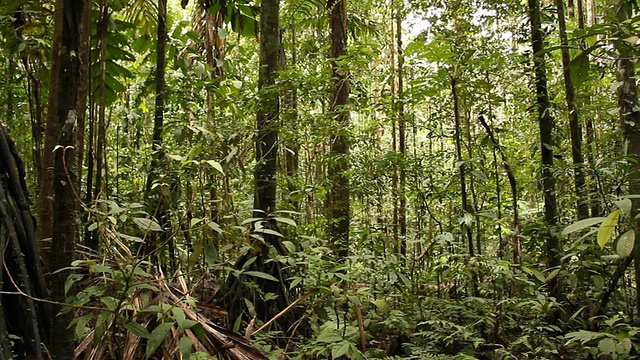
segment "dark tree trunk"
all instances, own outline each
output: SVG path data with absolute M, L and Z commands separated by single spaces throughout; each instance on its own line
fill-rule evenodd
M 530 23 L 531 23 L 533 59 L 537 105 L 537 114 L 540 131 L 540 142 L 542 162 L 542 184 L 543 188 L 545 221 L 548 228 L 546 232 L 546 252 L 548 268 L 556 268 L 560 266 L 561 256 L 561 242 L 554 229 L 557 223 L 556 182 L 552 171 L 553 165 L 553 154 L 552 141 L 553 119 L 551 115 L 551 106 L 548 95 L 546 72 L 544 57 L 544 31 L 541 26 L 541 20 L 540 5 L 538 0 L 528 0 Z M 557 276 L 548 281 L 549 294 L 559 300 L 562 298 L 562 291 Z
M 255 178 L 254 217 L 262 219 L 254 224 L 252 238 L 259 236 L 261 240 L 256 240 L 254 248 L 242 256 L 234 266 L 237 270 L 242 270 L 239 275 L 231 273 L 222 292 L 222 304 L 227 309 L 229 322 L 234 324 L 242 320 L 249 322 L 252 318 L 244 300 L 250 301 L 253 305 L 257 318 L 265 323 L 272 319 L 291 304 L 291 293 L 289 277 L 290 272 L 278 261 L 273 261 L 274 255 L 283 255 L 287 253 L 280 241 L 279 237 L 267 231 L 279 231 L 273 213 L 276 207 L 276 171 L 278 143 L 279 93 L 275 87 L 275 80 L 280 63 L 279 32 L 279 0 L 263 0 L 261 6 L 260 29 L 260 67 L 259 78 L 260 100 L 257 115 L 256 163 Z M 288 334 L 296 330 L 294 324 L 298 322 L 300 314 L 296 308 L 288 312 L 273 323 L 272 330 L 278 330 Z M 266 301 L 263 296 L 268 293 L 274 294 L 274 300 Z M 267 274 L 274 278 L 268 279 L 250 272 Z M 282 347 L 286 346 L 286 341 L 277 341 Z
M 620 119 L 628 145 L 627 147 L 628 155 L 636 161 L 640 160 L 640 113 L 637 109 L 639 104 L 635 76 L 634 63 L 632 57 L 632 49 L 623 41 L 618 41 L 615 45 L 620 57 L 617 61 L 617 80 L 623 83 L 618 87 L 618 100 Z M 640 222 L 636 218 L 639 212 L 640 206 L 640 199 L 634 198 L 632 209 L 631 218 L 636 220 L 636 233 L 634 247 L 634 266 L 636 282 L 636 314 L 640 314 L 640 290 L 638 290 L 638 285 L 640 277 L 640 230 Z M 634 172 L 629 181 L 629 193 L 635 195 L 640 193 L 640 169 L 637 164 Z M 617 17 L 618 21 L 622 22 L 628 19 L 631 5 L 624 1 L 620 1 L 617 8 Z M 640 323 L 640 315 L 635 321 Z
M 152 206 L 151 211 L 164 231 L 160 235 L 160 239 L 152 233 L 142 251 L 147 254 L 152 254 L 153 261 L 158 261 L 158 247 L 168 245 L 169 268 L 173 269 L 174 256 L 172 256 L 173 245 L 172 240 L 169 236 L 171 223 L 168 210 L 171 190 L 169 185 L 163 184 L 154 188 L 154 182 L 158 181 L 165 165 L 165 155 L 162 134 L 164 127 L 165 87 L 167 28 L 167 0 L 158 0 L 156 58 L 154 123 L 152 141 L 152 158 L 145 188 L 145 195 L 148 205 Z
M 51 183 L 53 194 L 50 218 L 43 218 L 45 222 L 52 223 L 50 256 L 48 265 L 51 270 L 57 270 L 69 266 L 75 258 L 77 199 L 79 192 L 77 178 L 77 145 L 79 119 L 84 116 L 85 94 L 87 74 L 81 70 L 86 68 L 86 51 L 88 32 L 85 26 L 87 22 L 86 17 L 90 15 L 90 2 L 83 0 L 57 0 L 56 5 L 55 34 L 53 50 L 53 69 L 52 73 L 47 131 L 48 146 L 45 153 L 50 149 L 53 155 L 53 175 Z M 71 313 L 54 317 L 52 340 L 49 350 L 54 359 L 73 359 L 73 330 L 67 326 L 73 318 Z M 55 301 L 64 302 L 65 298 L 64 284 L 70 271 L 60 271 L 51 276 L 50 283 L 52 297 Z
M 349 103 L 349 83 L 347 70 L 338 65 L 337 59 L 346 54 L 347 34 L 347 7 L 346 0 L 328 0 L 327 6 L 330 13 L 331 41 L 330 54 L 333 84 L 333 93 L 330 105 L 330 112 L 335 122 L 336 133 L 331 137 L 331 145 L 327 176 L 330 184 L 329 197 L 329 235 L 333 244 L 335 252 L 342 261 L 348 254 L 350 218 L 349 178 L 347 173 L 349 169 L 349 113 L 347 108 Z
M 276 210 L 276 176 L 278 144 L 279 94 L 275 91 L 274 86 L 279 64 L 279 54 L 280 50 L 279 43 L 279 0 L 269 0 L 262 3 L 261 23 L 259 87 L 261 94 L 257 116 L 256 161 L 255 176 L 254 218 L 264 218 Z
M 570 75 L 571 67 L 570 62 L 571 62 L 566 31 L 566 24 L 564 12 L 564 4 L 562 0 L 556 0 L 561 48 L 563 72 L 565 87 L 565 94 L 569 119 L 572 149 L 572 155 L 574 170 L 574 179 L 575 183 L 577 216 L 579 220 L 589 218 L 589 208 L 587 200 L 587 189 L 584 168 L 584 159 L 582 151 L 582 128 L 579 119 L 576 90 Z
M 35 302 L 31 298 L 16 293 L 19 291 L 32 297 L 44 299 L 48 298 L 34 231 L 34 222 L 30 210 L 30 203 L 26 186 L 24 166 L 18 155 L 13 143 L 0 126 L 0 246 L 4 254 L 0 259 L 0 288 L 7 293 L 0 295 L 0 359 L 4 360 L 13 358 L 11 353 L 19 358 L 30 356 L 36 359 L 45 359 L 41 345 L 50 341 L 50 326 L 52 318 L 50 306 L 43 302 Z M 9 339 L 8 334 L 22 334 L 20 339 Z
M 454 108 L 455 130 L 456 154 L 459 167 L 459 171 L 461 195 L 461 209 L 462 207 L 461 215 L 469 212 L 470 206 L 468 202 L 468 198 L 466 180 L 466 167 L 463 161 L 462 155 L 461 128 L 460 120 L 459 101 L 457 90 L 457 80 L 454 78 L 451 79 L 451 85 Z M 462 230 L 466 237 L 470 257 L 474 257 L 475 255 L 472 233 L 470 226 L 463 224 L 462 226 Z

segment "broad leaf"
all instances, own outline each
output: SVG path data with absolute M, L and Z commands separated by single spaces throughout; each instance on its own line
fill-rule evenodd
M 627 257 L 631 255 L 634 247 L 635 235 L 635 230 L 629 230 L 622 234 L 619 238 L 616 245 L 616 253 L 621 257 Z
M 347 341 L 342 341 L 337 345 L 332 348 L 332 359 L 336 359 L 348 353 L 350 347 L 350 343 Z
M 163 230 L 157 222 L 153 220 L 145 218 L 133 218 L 134 223 L 141 229 L 144 231 L 155 231 L 159 232 L 163 231 Z
M 604 247 L 612 235 L 618 223 L 619 217 L 621 210 L 617 209 L 607 216 L 607 217 L 601 224 L 598 230 L 597 235 L 597 242 L 602 249 Z
M 147 359 L 153 355 L 158 347 L 161 345 L 170 329 L 171 329 L 175 323 L 172 322 L 168 323 L 163 323 L 157 326 L 151 333 L 148 341 L 146 350 L 145 355 Z
M 297 225 L 295 221 L 291 219 L 282 217 L 275 217 L 275 221 L 280 222 L 296 227 Z
M 629 198 L 625 198 L 617 201 L 614 201 L 614 204 L 621 210 L 624 215 L 630 215 L 632 206 L 632 202 Z
M 146 339 L 150 337 L 150 333 L 147 329 L 137 322 L 133 321 L 126 321 L 124 324 L 125 328 L 135 335 L 139 337 L 144 338 Z
M 592 218 L 584 219 L 573 223 L 565 228 L 561 233 L 563 235 L 567 235 L 571 233 L 579 231 L 589 227 L 603 222 L 607 217 L 594 217 Z
M 278 282 L 279 280 L 273 276 L 269 274 L 263 272 L 257 271 L 246 271 L 242 273 L 245 275 L 246 275 L 264 279 L 267 280 Z

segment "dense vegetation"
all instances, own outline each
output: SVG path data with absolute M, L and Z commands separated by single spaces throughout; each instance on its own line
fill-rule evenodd
M 3 0 L 0 4 L 1 149 L 0 247 L 5 248 L 0 321 L 0 358 L 102 359 L 425 358 L 493 359 L 632 358 L 640 355 L 640 222 L 640 112 L 634 66 L 639 58 L 640 18 L 635 1 L 563 0 L 352 1 L 340 0 L 55 0 Z M 33 326 L 16 326 L 16 309 L 35 312 Z M 37 225 L 32 226 L 25 194 L 28 188 Z M 31 264 L 40 256 L 44 266 Z

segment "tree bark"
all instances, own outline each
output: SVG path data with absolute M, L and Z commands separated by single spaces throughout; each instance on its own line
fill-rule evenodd
M 152 158 L 145 188 L 145 196 L 148 203 L 153 207 L 151 212 L 163 229 L 159 239 L 153 234 L 148 239 L 143 249 L 144 253 L 151 254 L 161 245 L 165 245 L 166 241 L 172 241 L 168 235 L 171 225 L 168 208 L 170 193 L 170 184 L 163 184 L 153 188 L 154 183 L 160 178 L 160 173 L 166 162 L 162 136 L 164 125 L 165 92 L 166 84 L 165 80 L 166 62 L 167 24 L 167 0 L 158 0 L 156 57 L 154 123 L 152 141 Z M 172 268 L 174 258 L 171 254 L 174 244 L 168 243 L 170 267 Z M 158 258 L 154 255 L 154 260 Z
M 457 79 L 453 78 L 451 80 L 451 86 L 454 108 L 455 130 L 456 156 L 456 160 L 459 165 L 459 172 L 461 196 L 461 215 L 467 213 L 470 208 L 468 201 L 468 196 L 467 192 L 465 164 L 463 162 L 462 153 L 461 126 L 460 122 L 459 99 L 457 91 Z M 462 230 L 465 235 L 468 246 L 469 256 L 474 257 L 475 253 L 472 234 L 470 226 L 462 223 Z
M 279 31 L 279 0 L 263 0 L 261 17 L 260 56 L 260 65 L 258 85 L 261 93 L 256 120 L 257 125 L 256 152 L 254 211 L 253 218 L 264 218 L 276 210 L 276 197 L 277 183 L 276 178 L 277 164 L 279 120 L 279 94 L 274 88 L 276 76 L 279 69 L 280 36 Z
M 42 302 L 35 302 L 32 298 L 11 293 L 18 290 L 33 297 L 45 299 L 49 296 L 46 288 L 35 236 L 33 218 L 30 211 L 30 203 L 26 186 L 24 166 L 17 153 L 14 144 L 0 126 L 0 249 L 3 249 L 3 254 L 0 258 L 0 287 L 7 292 L 0 296 L 0 359 L 10 359 L 14 356 L 21 358 L 29 355 L 36 359 L 45 359 L 41 344 L 50 342 L 51 310 L 49 304 Z M 21 339 L 9 339 L 9 333 L 22 335 Z
M 338 59 L 346 54 L 347 38 L 347 7 L 346 0 L 328 0 L 327 7 L 329 11 L 331 34 L 330 56 L 333 84 L 333 91 L 329 111 L 335 123 L 336 130 L 331 139 L 330 157 L 328 167 L 328 179 L 330 184 L 329 197 L 329 235 L 332 241 L 334 249 L 340 260 L 344 260 L 348 254 L 350 218 L 350 202 L 349 179 L 347 172 L 349 171 L 349 113 L 348 108 L 350 91 L 349 87 L 348 70 L 338 63 Z
M 547 266 L 551 269 L 558 268 L 561 263 L 561 244 L 555 228 L 557 223 L 556 181 L 552 171 L 553 165 L 553 154 L 552 141 L 553 119 L 551 115 L 551 104 L 548 96 L 546 72 L 546 67 L 544 59 L 544 31 L 541 25 L 540 5 L 538 0 L 528 0 L 528 7 L 532 36 L 532 45 L 537 114 L 540 131 L 540 140 L 542 171 L 542 182 L 544 202 L 544 218 L 547 226 L 546 237 L 546 246 Z M 547 284 L 550 294 L 558 300 L 562 299 L 562 291 L 556 275 Z
M 407 206 L 405 193 L 406 183 L 406 170 L 405 166 L 406 146 L 406 120 L 404 104 L 404 60 L 402 44 L 402 9 L 403 3 L 401 2 L 396 6 L 400 7 L 396 11 L 396 41 L 398 61 L 397 64 L 397 108 L 398 126 L 399 150 L 400 154 L 398 194 L 399 198 L 398 220 L 399 226 L 400 254 L 406 255 L 407 249 L 406 233 L 407 231 Z
M 639 105 L 635 75 L 634 61 L 631 57 L 632 53 L 632 49 L 623 41 L 616 41 L 615 46 L 620 56 L 616 63 L 617 71 L 617 79 L 621 84 L 618 89 L 618 102 L 621 126 L 623 127 L 624 135 L 628 144 L 627 149 L 627 155 L 636 161 L 640 160 L 640 111 L 637 110 Z M 637 218 L 640 207 L 640 199 L 632 198 L 633 204 L 630 219 L 635 219 L 636 229 L 634 248 L 634 267 L 636 283 L 636 314 L 640 314 L 640 289 L 637 288 L 640 283 L 640 246 L 640 222 Z M 635 195 L 640 193 L 640 168 L 635 162 L 635 169 L 629 181 L 629 193 Z M 622 23 L 628 19 L 629 4 L 625 1 L 621 0 L 616 9 L 617 20 Z M 640 323 L 640 316 L 635 319 L 636 324 Z
M 80 97 L 87 94 L 81 90 L 86 89 L 87 74 L 80 71 L 86 60 L 83 54 L 89 31 L 84 27 L 86 16 L 90 16 L 90 2 L 83 0 L 58 0 L 56 3 L 55 34 L 53 50 L 53 64 L 47 130 L 48 145 L 45 154 L 52 150 L 53 158 L 53 172 L 50 185 L 53 191 L 53 201 L 50 205 L 51 217 L 42 219 L 53 224 L 51 231 L 51 246 L 49 262 L 49 269 L 56 270 L 69 266 L 75 258 L 77 199 L 79 192 L 77 188 L 77 150 L 78 118 L 84 115 L 86 101 Z M 72 312 L 54 317 L 51 347 L 49 349 L 52 357 L 56 359 L 73 359 L 73 330 L 67 327 L 73 317 Z M 51 276 L 50 283 L 52 297 L 55 301 L 64 302 L 65 298 L 64 284 L 70 271 L 60 271 Z M 60 311 L 59 307 L 53 311 Z
M 588 196 L 584 168 L 584 157 L 582 151 L 582 128 L 579 119 L 576 90 L 570 75 L 571 67 L 571 63 L 566 30 L 566 25 L 563 0 L 556 0 L 557 13 L 558 19 L 558 27 L 560 40 L 564 82 L 565 86 L 565 95 L 567 106 L 570 128 L 572 151 L 572 155 L 574 170 L 574 177 L 576 197 L 576 207 L 578 220 L 586 219 L 589 215 L 589 208 L 587 200 Z M 579 3 L 583 0 L 577 0 Z

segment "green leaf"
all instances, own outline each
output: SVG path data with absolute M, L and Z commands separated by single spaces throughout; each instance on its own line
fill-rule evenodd
M 193 320 L 187 319 L 186 318 L 184 311 L 182 308 L 177 307 L 173 309 L 173 316 L 176 321 L 177 324 L 180 329 L 188 329 L 192 327 L 199 322 Z
M 604 247 L 612 235 L 618 223 L 619 216 L 622 210 L 617 209 L 607 216 L 607 218 L 603 221 L 598 230 L 597 235 L 597 242 L 602 249 Z
M 278 237 L 282 237 L 284 236 L 280 233 L 274 230 L 270 229 L 266 229 L 262 228 L 264 229 L 257 229 L 253 232 L 267 234 L 273 235 Z
M 589 51 L 583 51 L 570 62 L 570 76 L 571 80 L 576 87 L 578 87 L 588 79 L 590 67 L 589 56 Z
M 381 313 L 386 314 L 390 312 L 391 310 L 391 308 L 389 304 L 386 300 L 382 299 L 378 299 L 378 300 L 371 301 L 378 309 Z
M 524 266 L 523 265 L 522 270 L 528 274 L 532 275 L 541 282 L 543 283 L 545 282 L 545 278 L 543 274 L 539 271 L 535 269 L 529 268 Z
M 223 231 L 221 227 L 216 222 L 210 221 L 212 222 L 208 222 L 207 225 L 208 226 L 214 231 L 219 234 L 222 234 Z
M 350 347 L 350 343 L 347 341 L 342 341 L 337 345 L 332 347 L 332 358 L 335 359 L 339 358 L 339 357 L 344 355 L 348 352 Z
M 133 218 L 134 223 L 142 230 L 145 231 L 151 231 L 162 232 L 163 230 L 157 222 L 153 220 L 145 218 Z
M 482 172 L 478 170 L 472 170 L 471 173 L 477 178 L 482 181 L 487 181 L 488 179 L 486 175 Z
M 635 235 L 635 230 L 628 230 L 620 236 L 617 242 L 616 247 L 616 253 L 621 257 L 627 257 L 631 255 L 634 247 Z
M 283 241 L 282 243 L 285 248 L 291 253 L 295 253 L 296 251 L 296 247 L 294 243 L 290 241 Z
M 327 327 L 320 333 L 317 339 L 317 342 L 330 343 L 336 343 L 344 340 L 340 334 L 339 334 L 332 328 Z
M 563 236 L 571 233 L 576 232 L 597 224 L 601 223 L 606 220 L 606 217 L 594 217 L 592 218 L 584 219 L 573 223 L 565 228 L 561 233 Z
M 279 280 L 273 276 L 269 274 L 263 272 L 257 271 L 246 271 L 242 273 L 245 275 L 264 279 L 267 280 L 278 282 Z
M 143 326 L 139 323 L 134 321 L 126 321 L 124 324 L 125 328 L 136 336 L 147 339 L 151 336 L 148 330 Z
M 275 217 L 275 221 L 280 222 L 296 227 L 297 225 L 295 221 L 291 219 L 282 217 Z
M 76 324 L 75 332 L 76 336 L 78 339 L 82 339 L 85 335 L 87 329 L 86 325 L 89 321 L 93 319 L 94 313 L 90 312 L 78 318 L 74 319 L 74 321 Z
M 145 355 L 147 359 L 153 355 L 158 347 L 162 344 L 167 334 L 173 326 L 175 322 L 171 322 L 167 323 L 163 323 L 157 326 L 151 333 L 148 341 L 146 350 Z
M 179 342 L 179 346 L 181 354 L 186 358 L 190 355 L 193 349 L 193 344 L 191 339 L 187 336 L 184 336 L 180 338 Z
M 559 274 L 560 270 L 561 269 L 557 269 L 559 268 L 552 270 L 547 277 L 546 276 L 545 282 L 548 282 L 554 278 Z
M 206 162 L 216 170 L 222 174 L 224 174 L 224 171 L 221 164 L 219 162 L 212 160 L 207 160 Z
M 79 274 L 72 274 L 67 277 L 67 278 L 65 282 L 64 291 L 65 297 L 66 297 L 70 289 L 73 285 L 74 283 L 83 278 L 83 275 Z
M 613 354 L 616 352 L 616 348 L 614 340 L 611 338 L 605 338 L 601 340 L 600 340 L 598 344 L 598 348 L 601 353 L 605 355 Z
M 101 298 L 100 297 L 100 301 L 108 307 L 106 308 L 110 310 L 114 310 L 118 307 L 119 301 L 112 297 L 106 296 Z
M 624 215 L 630 215 L 632 206 L 632 202 L 629 198 L 625 198 L 617 201 L 614 201 L 614 204 L 621 210 Z

